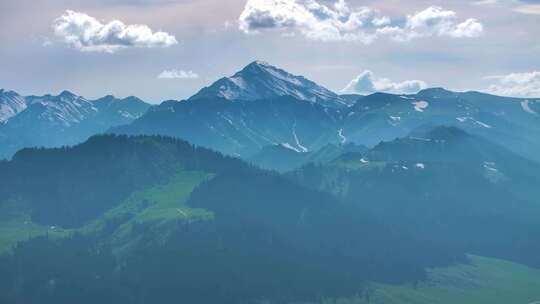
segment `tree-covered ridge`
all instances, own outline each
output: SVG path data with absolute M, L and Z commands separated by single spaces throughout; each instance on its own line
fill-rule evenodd
M 73 148 L 51 149 L 32 149 L 21 151 L 12 161 L 3 163 L 3 179 L 15 186 L 7 194 L 24 202 L 32 212 L 32 219 L 67 223 L 79 228 L 66 229 L 66 235 L 55 235 L 50 228 L 43 237 L 22 242 L 0 261 L 0 268 L 5 275 L 0 295 L 2 301 L 53 303 L 147 303 L 153 301 L 168 303 L 183 301 L 191 303 L 251 303 L 265 299 L 283 302 L 362 294 L 366 282 L 375 280 L 390 283 L 417 281 L 425 278 L 425 268 L 448 265 L 465 259 L 462 251 L 439 244 L 433 244 L 404 231 L 398 231 L 365 213 L 340 202 L 330 195 L 298 185 L 277 174 L 261 170 L 229 157 L 204 149 L 196 148 L 183 141 L 160 137 L 99 136 Z M 44 206 L 53 206 L 57 210 L 69 210 L 50 215 Z M 68 185 L 77 191 L 64 191 L 62 185 Z M 47 192 L 53 199 L 39 200 Z M 95 212 L 93 218 L 85 214 L 90 211 Z M 43 268 L 36 261 L 47 264 Z
M 197 148 L 182 140 L 160 137 L 133 137 L 110 135 L 93 137 L 83 144 L 77 146 L 51 149 L 32 148 L 19 151 L 10 162 L 2 162 L 0 172 L 0 202 L 13 198 L 20 199 L 31 205 L 32 219 L 38 223 L 61 226 L 65 228 L 75 228 L 81 226 L 122 202 L 132 193 L 150 186 L 165 182 L 180 170 L 199 171 L 213 173 L 225 172 L 231 169 L 248 170 L 248 166 L 239 161 L 202 148 Z
M 308 165 L 288 176 L 304 185 L 332 193 L 351 205 L 357 206 L 362 212 L 371 214 L 398 229 L 434 243 L 443 243 L 464 252 L 507 259 L 537 267 L 540 263 L 538 258 L 540 227 L 537 220 L 540 215 L 540 205 L 537 199 L 540 195 L 538 174 L 540 165 L 516 155 L 502 147 L 452 127 L 438 127 L 386 143 L 382 143 L 365 153 L 352 153 L 344 155 L 335 161 L 325 165 Z

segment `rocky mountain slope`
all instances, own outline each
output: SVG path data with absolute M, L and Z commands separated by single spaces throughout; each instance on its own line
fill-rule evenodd
M 131 122 L 145 113 L 149 106 L 140 99 L 133 97 L 122 99 L 109 96 L 96 100 L 90 100 L 67 91 L 65 91 L 58 95 L 30 96 L 24 97 L 14 92 L 4 92 L 0 94 L 0 107 L 1 111 L 0 124 L 0 158 L 9 158 L 18 150 L 22 148 L 39 146 L 50 147 L 75 144 L 85 140 L 90 136 L 103 132 L 111 127 L 126 124 Z

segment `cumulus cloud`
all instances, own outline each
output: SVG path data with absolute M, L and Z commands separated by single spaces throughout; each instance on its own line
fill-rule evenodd
M 130 47 L 142 47 L 147 48 L 168 47 L 178 43 L 175 37 L 165 32 L 154 32 L 146 25 L 127 25 L 117 19 L 104 24 L 93 17 L 83 13 L 67 10 L 63 15 L 55 20 L 53 24 L 53 28 L 56 35 L 64 40 L 65 43 L 74 48 L 83 51 L 107 52 L 112 53 L 120 49 Z
M 457 38 L 474 37 L 480 36 L 484 30 L 482 24 L 475 19 L 468 19 L 460 23 L 457 22 L 457 17 L 455 12 L 443 9 L 439 7 L 433 6 L 415 14 L 407 16 L 407 21 L 404 28 L 402 29 L 403 33 L 399 33 L 400 38 L 408 39 L 425 36 L 445 36 Z
M 166 70 L 162 72 L 158 75 L 158 79 L 198 79 L 199 75 L 196 73 L 192 71 L 188 71 L 172 69 L 173 70 Z
M 540 97 L 540 71 L 532 71 L 534 72 L 522 73 L 513 73 L 506 75 L 485 77 L 489 80 L 495 81 L 495 83 L 491 84 L 487 90 L 487 92 L 497 95 L 519 97 Z
M 376 10 L 367 7 L 351 8 L 345 0 L 339 0 L 330 5 L 323 4 L 316 0 L 248 0 L 239 18 L 239 29 L 246 33 L 256 33 L 271 29 L 280 29 L 289 33 L 298 32 L 309 39 L 324 41 L 358 41 L 368 44 L 382 36 L 388 36 L 396 40 L 405 41 L 420 37 L 435 36 L 444 36 L 456 38 L 464 38 L 477 37 L 483 33 L 483 25 L 475 19 L 468 19 L 459 23 L 455 12 L 437 7 L 431 7 L 401 19 L 406 21 L 394 21 L 389 17 L 381 14 Z
M 394 82 L 387 78 L 377 78 L 372 71 L 366 70 L 350 82 L 342 91 L 344 93 L 353 93 L 366 95 L 378 92 L 384 92 L 400 94 L 412 94 L 426 88 L 427 84 L 423 81 L 419 80 L 409 80 L 401 82 Z

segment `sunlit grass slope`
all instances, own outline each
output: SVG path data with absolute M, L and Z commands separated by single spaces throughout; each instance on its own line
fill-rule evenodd
M 521 304 L 540 303 L 540 270 L 531 268 L 507 261 L 475 256 L 471 256 L 469 264 L 429 270 L 427 281 L 421 283 L 400 286 L 373 284 L 367 294 L 354 298 L 322 301 L 325 304 L 465 304 Z

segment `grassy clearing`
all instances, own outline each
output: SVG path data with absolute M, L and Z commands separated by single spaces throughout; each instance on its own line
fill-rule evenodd
M 185 203 L 191 192 L 202 182 L 212 177 L 213 175 L 201 172 L 179 171 L 168 183 L 148 188 L 134 193 L 123 203 L 107 212 L 104 216 L 85 228 L 93 230 L 98 226 L 104 225 L 108 221 L 118 218 L 130 218 L 129 222 L 146 223 L 156 221 L 179 220 L 208 220 L 213 218 L 213 214 L 203 209 L 199 209 L 189 208 Z
M 48 227 L 36 224 L 30 221 L 28 217 L 21 217 L 10 221 L 0 222 L 0 255 L 2 254 L 9 253 L 17 243 L 33 238 L 41 236 L 48 236 L 52 238 L 61 238 L 70 235 L 71 231 L 62 229 L 58 227 Z
M 199 185 L 214 175 L 202 172 L 180 171 L 166 183 L 145 189 L 134 193 L 124 202 L 117 207 L 108 211 L 105 215 L 81 229 L 86 233 L 97 233 L 104 232 L 117 253 L 123 252 L 139 241 L 142 235 L 137 229 L 143 226 L 147 229 L 155 229 L 161 231 L 160 235 L 165 239 L 167 234 L 166 225 L 170 223 L 186 223 L 211 220 L 215 217 L 213 213 L 203 209 L 191 208 L 185 204 L 191 192 Z
M 60 227 L 49 227 L 36 224 L 31 221 L 28 211 L 22 202 L 5 202 L 0 211 L 0 254 L 8 252 L 18 243 L 38 236 L 61 237 L 66 237 L 74 233 L 91 234 L 105 232 L 114 240 L 125 240 L 129 237 L 134 226 L 143 224 L 160 225 L 170 221 L 185 221 L 189 222 L 213 219 L 214 214 L 203 209 L 188 208 L 185 203 L 191 192 L 202 182 L 212 177 L 213 175 L 201 172 L 179 171 L 170 181 L 164 184 L 151 187 L 134 193 L 123 203 L 107 212 L 101 217 L 79 229 L 64 230 Z
M 369 293 L 369 302 L 366 296 L 344 299 L 323 301 L 324 304 L 455 304 L 528 304 L 540 301 L 540 270 L 505 261 L 483 257 L 471 256 L 471 264 L 429 270 L 428 281 L 413 285 L 395 286 L 391 285 L 375 284 L 371 286 Z

